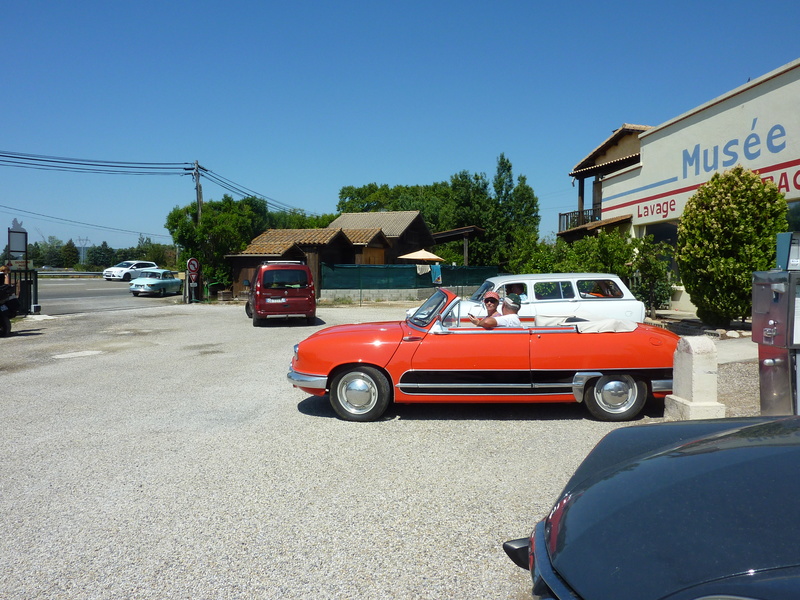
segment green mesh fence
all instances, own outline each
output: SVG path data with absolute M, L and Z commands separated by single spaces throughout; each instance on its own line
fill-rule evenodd
M 352 265 L 348 264 L 336 265 L 322 264 L 322 289 L 407 289 L 428 288 L 432 286 L 431 273 L 419 273 L 416 265 Z M 498 275 L 498 269 L 494 267 L 475 267 L 441 266 L 442 286 L 451 287 L 480 285 L 486 278 Z

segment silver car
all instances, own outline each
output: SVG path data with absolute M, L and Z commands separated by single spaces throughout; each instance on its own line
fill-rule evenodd
M 153 268 L 158 268 L 157 263 L 146 261 L 124 261 L 103 271 L 103 277 L 109 281 L 129 281 L 138 277 L 142 269 Z
M 146 269 L 141 271 L 140 276 L 130 283 L 129 291 L 135 296 L 142 294 L 148 294 L 164 296 L 168 293 L 180 293 L 182 285 L 182 281 L 174 276 L 173 271 L 162 269 Z

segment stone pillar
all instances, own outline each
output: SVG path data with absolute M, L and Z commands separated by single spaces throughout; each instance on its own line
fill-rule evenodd
M 708 336 L 686 336 L 681 338 L 674 354 L 673 381 L 673 393 L 666 397 L 664 416 L 667 421 L 719 418 L 725 418 L 725 406 L 717 401 L 717 356 L 715 344 Z

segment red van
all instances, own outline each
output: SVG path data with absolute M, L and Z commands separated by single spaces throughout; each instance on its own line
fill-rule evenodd
M 265 262 L 257 267 L 251 280 L 249 297 L 245 309 L 247 316 L 251 318 L 255 327 L 263 325 L 265 319 L 273 317 L 305 317 L 309 325 L 316 322 L 316 304 L 315 291 L 312 274 L 308 266 L 299 262 Z

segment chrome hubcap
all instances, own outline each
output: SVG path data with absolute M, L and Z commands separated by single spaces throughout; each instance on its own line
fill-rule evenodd
M 377 400 L 377 390 L 373 381 L 368 377 L 362 373 L 355 372 L 347 375 L 339 382 L 338 391 L 338 395 L 344 408 L 350 412 L 355 413 L 361 413 L 366 412 L 374 406 Z
M 637 400 L 637 391 L 636 384 L 629 375 L 612 377 L 606 376 L 601 378 L 595 386 L 595 397 L 598 403 L 607 411 L 613 413 L 622 412 L 632 405 Z

